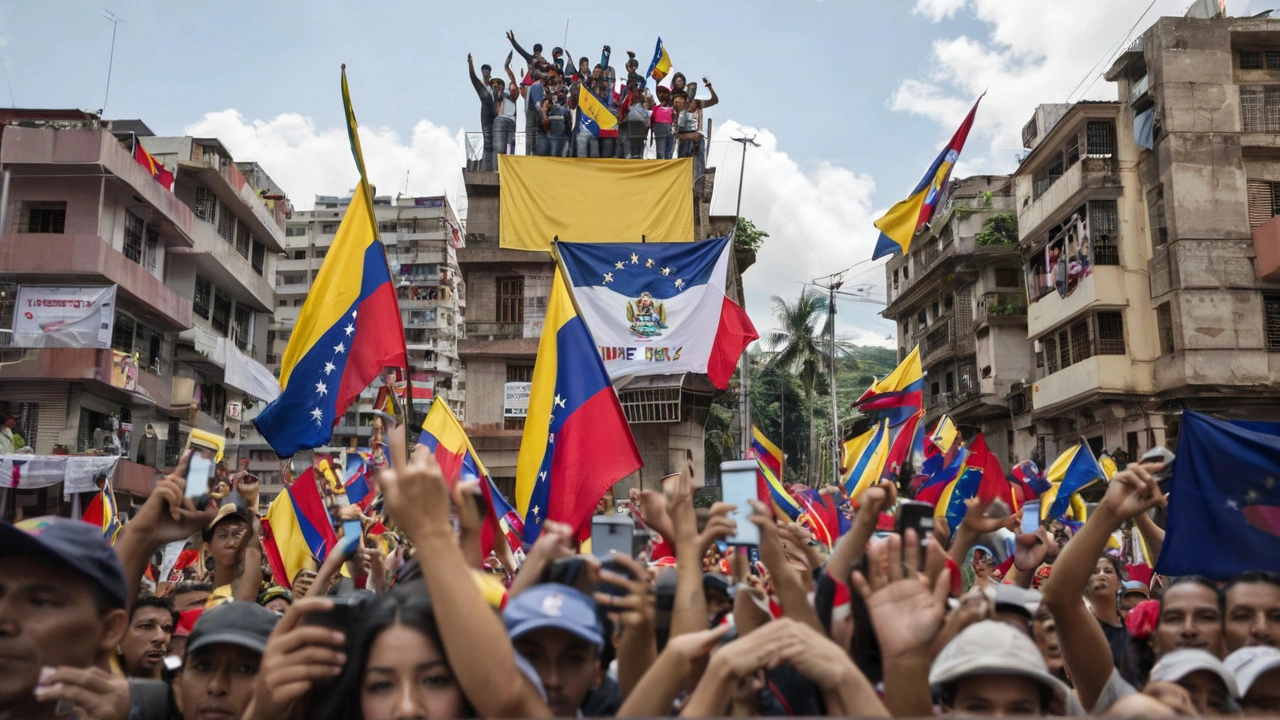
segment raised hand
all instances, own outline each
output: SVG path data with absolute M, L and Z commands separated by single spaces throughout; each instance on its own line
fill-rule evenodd
M 975 496 L 965 500 L 966 512 L 961 524 L 961 528 L 975 535 L 980 535 L 994 532 L 1002 528 L 1013 530 L 1021 523 L 1021 510 L 1015 513 L 1001 517 L 987 517 L 986 513 L 994 501 L 990 500 L 984 501 Z
M 1154 507 L 1164 505 L 1167 501 L 1160 489 L 1152 471 L 1158 472 L 1163 468 L 1163 464 L 1146 464 L 1130 463 L 1126 469 L 1117 473 L 1108 484 L 1106 492 L 1097 509 L 1106 513 L 1116 525 Z
M 187 469 L 192 451 L 187 450 L 171 473 L 160 480 L 143 506 L 125 527 L 132 532 L 142 533 L 148 547 L 186 539 L 206 527 L 216 514 L 216 508 L 199 510 L 194 509 L 191 500 L 185 497 Z
M 926 652 L 942 626 L 946 611 L 946 601 L 950 585 L 950 570 L 942 570 L 932 589 L 919 577 L 922 561 L 918 538 L 914 530 L 908 529 L 903 539 L 894 534 L 884 540 L 871 543 L 868 548 L 867 577 L 860 572 L 853 573 L 853 584 L 865 601 L 874 626 L 883 657 L 887 660 Z M 942 553 L 935 540 L 931 540 L 927 553 Z M 907 575 L 903 570 L 904 542 Z
M 728 516 L 737 508 L 731 504 L 723 502 L 716 502 L 709 508 L 707 520 L 702 531 L 698 534 L 698 543 L 699 553 L 704 555 L 709 548 L 716 542 L 737 534 L 737 523 Z
M 1032 571 L 1039 567 L 1044 561 L 1051 545 L 1051 541 L 1045 528 L 1041 526 L 1033 533 L 1020 534 L 1016 539 L 1015 566 L 1018 570 L 1023 572 Z
M 666 499 L 661 491 L 632 488 L 629 491 L 629 499 L 639 512 L 646 525 L 657 532 L 668 541 L 674 541 L 675 532 L 673 523 L 667 507 Z
M 332 610 L 333 600 L 325 597 L 304 598 L 295 602 L 278 622 L 270 636 L 255 680 L 253 700 L 245 716 L 246 720 L 278 720 L 292 712 L 295 703 L 309 691 L 314 684 L 330 680 L 340 674 L 346 661 L 343 651 L 345 636 L 341 632 L 317 625 L 304 625 L 300 623 L 305 614 Z
M 402 424 L 388 431 L 387 437 L 392 459 L 392 467 L 381 471 L 377 479 L 384 497 L 385 509 L 397 525 L 406 529 L 414 525 L 417 529 L 453 534 L 449 518 L 449 493 L 441 470 L 430 449 L 420 445 L 415 448 L 411 457 L 407 462 L 405 430 Z
M 451 500 L 458 509 L 460 528 L 465 532 L 479 532 L 485 520 L 481 510 L 482 492 L 478 481 L 457 481 L 450 491 Z
M 44 704 L 65 701 L 73 702 L 78 713 L 72 716 L 81 720 L 127 720 L 130 716 L 130 688 L 127 678 L 114 676 L 99 668 L 83 668 L 59 667 L 51 673 L 41 672 L 41 683 L 35 690 L 35 697 Z
M 653 629 L 655 610 L 655 597 L 648 569 L 642 564 L 629 556 L 615 555 L 612 559 L 624 568 L 629 575 L 606 569 L 599 570 L 599 581 L 623 590 L 625 594 L 617 595 L 596 591 L 593 596 L 598 605 L 606 611 L 614 622 L 629 631 L 648 633 Z

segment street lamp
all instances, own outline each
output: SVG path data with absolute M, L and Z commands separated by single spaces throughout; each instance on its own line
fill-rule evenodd
M 746 459 L 748 451 L 751 446 L 751 416 L 749 403 L 750 367 L 748 359 L 748 353 L 744 352 L 739 361 L 740 382 L 739 387 L 739 401 L 741 428 L 742 457 Z M 745 156 L 748 145 L 760 147 L 755 141 L 755 136 L 743 136 L 730 138 L 742 145 L 742 150 L 734 226 L 729 237 L 734 238 L 740 221 L 740 216 L 743 182 L 745 170 Z M 745 306 L 745 292 L 743 298 Z

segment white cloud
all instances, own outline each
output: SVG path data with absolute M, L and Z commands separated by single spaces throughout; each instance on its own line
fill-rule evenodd
M 901 81 L 889 102 L 892 108 L 934 119 L 941 125 L 940 136 L 950 136 L 979 93 L 986 92 L 965 157 L 956 174 L 1010 171 L 1022 146 L 1020 132 L 1038 104 L 1081 99 L 1115 99 L 1115 86 L 1099 78 L 1128 43 L 1124 34 L 1144 12 L 1148 0 L 1059 0 L 1055 2 L 1027 2 L 1023 0 L 917 0 L 914 11 L 936 20 L 961 11 L 972 14 L 990 29 L 986 37 L 975 38 L 962 35 L 936 41 L 933 46 L 933 73 Z M 1158 0 L 1132 34 L 1136 37 L 1161 15 L 1182 15 L 1189 0 Z
M 926 16 L 934 22 L 938 22 L 944 19 L 953 17 L 967 2 L 967 0 L 918 0 L 913 8 L 913 13 Z
M 257 161 L 288 194 L 297 209 L 310 209 L 316 194 L 329 195 L 344 194 L 359 181 L 345 127 L 319 129 L 311 118 L 287 112 L 269 120 L 248 120 L 233 108 L 209 113 L 185 129 L 188 135 L 219 138 L 238 161 Z M 434 124 L 424 118 L 415 125 L 407 143 L 392 129 L 364 125 L 359 129 L 362 148 L 370 179 L 380 194 L 447 195 L 456 208 L 465 158 L 463 134 Z
M 846 277 L 846 289 L 866 285 L 868 295 L 881 300 L 884 296 L 883 268 L 868 262 L 878 234 L 871 222 L 881 213 L 873 208 L 874 182 L 871 176 L 824 163 L 811 172 L 805 172 L 779 146 L 779 140 L 770 130 L 745 127 L 731 120 L 716 125 L 715 140 L 709 150 L 708 165 L 716 167 L 716 188 L 712 211 L 717 214 L 734 214 L 742 147 L 727 138 L 752 134 L 761 147 L 748 147 L 742 198 L 742 215 L 772 236 L 765 240 L 754 266 L 745 273 L 747 309 L 761 334 L 775 325 L 771 315 L 772 295 L 793 299 L 801 293 L 803 282 L 858 264 Z M 856 343 L 892 346 L 892 324 L 878 317 L 879 305 L 842 300 L 838 301 L 838 329 Z

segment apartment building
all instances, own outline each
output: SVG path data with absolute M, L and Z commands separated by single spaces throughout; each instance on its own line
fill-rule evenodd
M 104 452 L 121 454 L 113 484 L 118 492 L 145 499 L 160 468 L 173 465 L 190 429 L 197 426 L 227 436 L 233 461 L 240 430 L 232 404 L 243 407 L 271 394 L 270 374 L 259 362 L 267 316 L 274 303 L 269 277 L 280 246 L 287 200 L 261 169 L 250 165 L 257 184 L 251 186 L 225 150 L 214 158 L 205 153 L 217 140 L 157 138 L 138 120 L 108 121 L 80 111 L 0 110 L 0 165 L 9 175 L 9 193 L 0 215 L 0 405 L 19 418 L 19 431 L 38 454 Z M 70 290 L 103 288 L 116 287 L 109 348 L 85 344 L 68 347 L 17 347 L 13 335 L 18 287 L 53 286 Z M 136 142 L 148 149 L 177 177 L 172 191 L 163 186 L 131 156 Z M 31 496 L 24 500 L 58 513 L 58 497 Z M 229 237 L 218 225 L 230 223 Z
M 462 239 L 461 224 L 446 196 L 400 196 L 375 196 L 374 211 L 386 249 L 402 315 L 414 391 L 414 408 L 418 418 L 424 417 L 434 397 L 443 397 L 460 418 L 467 417 L 466 389 L 457 350 L 466 308 L 466 292 L 459 273 L 457 249 Z M 291 333 L 312 282 L 318 273 L 351 197 L 317 196 L 313 210 L 295 212 L 285 231 L 284 252 L 277 266 L 275 315 L 267 335 L 269 366 L 277 372 Z M 333 430 L 332 447 L 367 447 L 372 431 L 374 402 L 381 384 L 375 381 L 348 410 Z
M 963 428 L 984 433 L 990 448 L 1006 463 L 1019 456 L 1008 395 L 1032 378 L 1032 355 L 1026 341 L 1027 309 L 1010 176 L 976 176 L 951 181 L 938 213 L 913 241 L 910 253 L 892 258 L 886 265 L 887 304 L 881 315 L 897 323 L 900 361 L 918 343 L 925 376 L 925 424 L 931 427 L 944 412 Z
M 459 354 L 465 366 L 469 397 L 465 429 L 492 476 L 509 496 L 512 491 L 527 402 L 554 269 L 549 253 L 500 248 L 499 217 L 501 183 L 498 171 L 483 171 L 477 162 L 470 162 L 463 172 L 468 208 L 465 245 L 456 253 L 469 294 L 464 338 L 459 342 Z M 696 466 L 702 467 L 704 454 L 703 429 L 715 389 L 704 375 L 643 376 L 619 389 L 619 397 L 645 465 L 639 472 L 623 481 L 618 487 L 656 487 L 661 477 L 683 465 L 686 451 L 692 453 Z M 709 237 L 726 223 L 713 224 L 709 211 L 716 170 L 708 167 L 702 179 L 689 190 L 695 194 L 695 237 Z M 727 289 L 741 303 L 741 274 L 754 260 L 754 253 L 737 253 Z

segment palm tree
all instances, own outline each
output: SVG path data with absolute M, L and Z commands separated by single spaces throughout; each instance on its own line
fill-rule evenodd
M 788 371 L 800 378 L 805 389 L 809 413 L 809 469 L 818 467 L 817 458 L 816 428 L 814 422 L 815 395 L 817 384 L 828 364 L 828 352 L 824 338 L 829 316 L 828 299 L 821 294 L 807 287 L 793 305 L 779 296 L 772 296 L 774 317 L 780 327 L 766 335 L 765 343 L 773 353 L 768 369 Z

